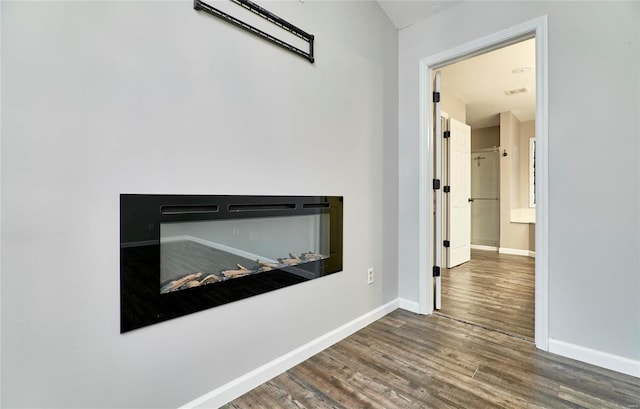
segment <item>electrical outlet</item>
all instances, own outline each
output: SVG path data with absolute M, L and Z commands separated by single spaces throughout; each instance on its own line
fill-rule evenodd
M 374 281 L 374 271 L 373 267 L 369 267 L 367 271 L 367 282 L 368 284 L 372 284 Z

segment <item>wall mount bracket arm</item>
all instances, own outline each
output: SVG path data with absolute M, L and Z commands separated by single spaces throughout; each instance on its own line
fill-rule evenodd
M 306 52 L 251 25 L 200 0 L 194 0 L 194 9 L 198 11 L 202 11 L 219 18 L 235 26 L 260 37 L 274 44 L 306 59 L 310 62 L 314 64 L 314 35 L 309 34 L 292 24 L 249 0 L 229 0 L 239 5 L 277 26 L 305 41 L 309 46 L 309 51 Z

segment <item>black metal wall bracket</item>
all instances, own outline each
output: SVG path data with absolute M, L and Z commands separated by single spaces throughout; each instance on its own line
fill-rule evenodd
M 310 62 L 314 64 L 314 36 L 306 32 L 249 0 L 230 0 L 288 32 L 298 37 L 308 43 L 310 51 L 306 52 L 257 28 L 230 15 L 200 0 L 194 0 L 194 10 L 200 10 L 219 18 L 233 25 L 260 37 L 274 44 L 306 59 Z

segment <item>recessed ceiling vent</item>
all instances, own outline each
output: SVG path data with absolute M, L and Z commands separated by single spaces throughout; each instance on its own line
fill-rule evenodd
M 522 87 L 524 88 L 520 88 L 508 90 L 504 91 L 507 96 L 510 96 L 518 94 L 525 93 L 529 91 L 529 88 L 527 87 Z

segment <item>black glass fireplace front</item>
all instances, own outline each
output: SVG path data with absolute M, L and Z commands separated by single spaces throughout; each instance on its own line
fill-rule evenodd
M 313 279 L 342 270 L 342 197 L 330 196 L 255 196 L 201 195 L 150 195 L 122 194 L 120 198 L 121 212 L 120 228 L 121 275 L 121 333 L 127 331 Z

